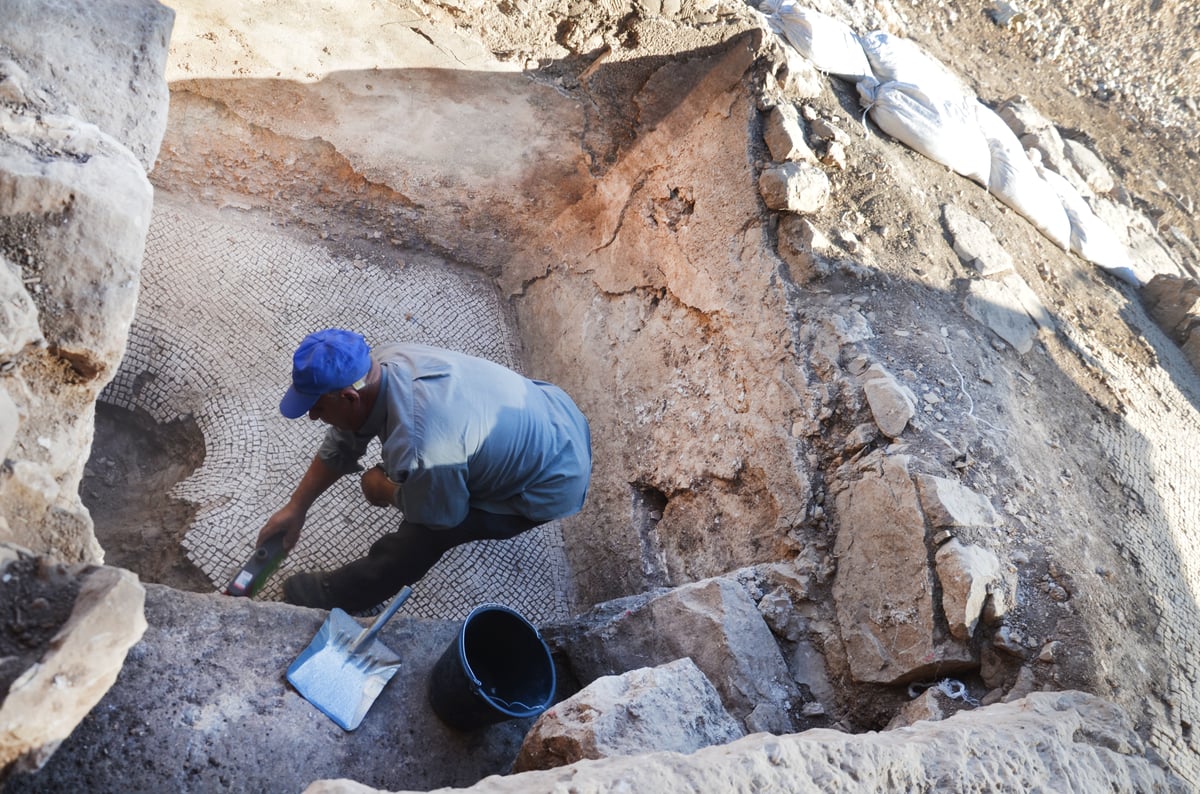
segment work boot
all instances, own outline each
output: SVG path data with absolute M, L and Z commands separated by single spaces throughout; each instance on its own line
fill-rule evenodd
M 329 610 L 335 606 L 326 578 L 323 574 L 312 572 L 301 572 L 288 577 L 283 584 L 283 591 L 285 602 L 295 605 Z

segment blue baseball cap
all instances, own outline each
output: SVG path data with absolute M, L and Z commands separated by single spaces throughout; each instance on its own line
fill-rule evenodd
M 329 328 L 309 335 L 302 340 L 293 356 L 292 384 L 280 402 L 280 412 L 288 419 L 299 418 L 307 413 L 322 395 L 350 386 L 360 389 L 371 368 L 370 348 L 363 337 L 357 333 L 337 328 Z

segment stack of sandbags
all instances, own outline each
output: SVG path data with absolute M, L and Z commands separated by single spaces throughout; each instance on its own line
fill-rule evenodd
M 796 4 L 793 0 L 768 0 L 761 9 L 768 14 L 769 25 L 800 53 L 810 60 L 820 71 L 855 81 L 871 76 L 872 70 L 858 37 L 848 25 L 832 16 Z
M 800 6 L 793 0 L 768 0 L 761 7 L 770 27 L 821 70 L 856 82 L 860 99 L 873 121 L 885 132 L 916 151 L 979 183 L 1038 228 L 1049 240 L 1134 285 L 1141 284 L 1132 269 L 1128 250 L 1114 232 L 1095 214 L 1079 191 L 1058 173 L 1043 167 L 1035 152 L 1027 152 L 1005 120 L 978 100 L 971 89 L 956 75 L 914 43 L 878 30 L 859 37 L 848 25 L 828 15 Z

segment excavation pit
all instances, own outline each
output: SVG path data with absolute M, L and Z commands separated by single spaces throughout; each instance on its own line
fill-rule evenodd
M 284 504 L 318 447 L 325 427 L 304 419 L 286 420 L 277 405 L 290 380 L 291 353 L 301 337 L 321 327 L 342 326 L 361 331 L 372 345 L 399 339 L 454 348 L 520 369 L 518 347 L 495 289 L 487 280 L 428 255 L 389 249 L 366 254 L 346 250 L 288 228 L 276 227 L 259 214 L 203 208 L 160 190 L 147 242 L 139 306 L 121 368 L 102 396 L 101 416 L 140 416 L 128 429 L 146 439 L 149 424 L 164 428 L 185 423 L 204 439 L 195 469 L 173 483 L 164 479 L 170 467 L 159 467 L 145 483 L 127 481 L 130 492 L 145 492 L 143 510 L 157 501 L 164 512 L 150 520 L 175 526 L 144 539 L 147 555 L 175 556 L 178 542 L 187 556 L 178 563 L 202 573 L 210 590 L 221 589 L 252 552 L 257 535 L 267 518 Z M 540 621 L 566 615 L 566 568 L 559 525 L 551 523 L 508 541 L 485 541 L 451 550 L 424 579 L 406 612 L 424 617 L 461 618 L 480 602 L 500 599 Z M 293 572 L 335 568 L 365 554 L 372 542 L 399 520 L 398 514 L 366 504 L 355 477 L 345 477 L 310 510 L 301 541 L 258 597 L 279 601 L 282 581 Z M 109 446 L 137 446 L 115 430 L 98 436 L 93 470 L 114 458 Z M 144 570 L 147 580 L 181 586 L 168 570 Z M 104 545 L 116 563 L 130 554 L 121 543 Z M 183 589 L 205 589 L 194 573 L 182 581 Z M 362 462 L 369 466 L 379 457 L 377 441 Z M 100 526 L 97 535 L 119 538 L 118 530 Z M 113 514 L 118 525 L 131 519 Z
M 105 550 L 106 564 L 129 569 L 145 581 L 166 584 L 177 589 L 199 592 L 212 591 L 211 580 L 188 559 L 181 542 L 196 512 L 190 503 L 170 497 L 171 489 L 204 463 L 204 439 L 192 417 L 186 416 L 165 424 L 157 422 L 145 411 L 118 407 L 101 401 L 96 406 L 95 432 L 91 455 L 85 468 L 80 494 L 91 515 L 98 541 Z

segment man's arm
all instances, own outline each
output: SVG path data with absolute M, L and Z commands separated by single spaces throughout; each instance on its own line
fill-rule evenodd
M 285 532 L 284 547 L 289 553 L 297 543 L 309 509 L 319 496 L 327 490 L 342 476 L 342 472 L 327 464 L 319 455 L 314 457 L 307 470 L 286 505 L 269 518 L 258 537 L 259 547 L 269 538 L 281 532 Z
M 361 487 L 364 495 L 368 502 L 374 506 L 381 507 L 398 507 L 396 493 L 398 486 L 388 478 L 381 463 L 365 471 L 361 479 Z

